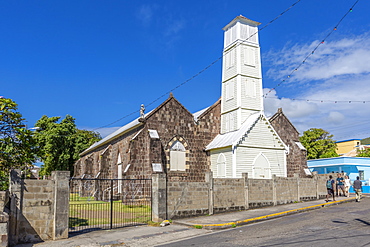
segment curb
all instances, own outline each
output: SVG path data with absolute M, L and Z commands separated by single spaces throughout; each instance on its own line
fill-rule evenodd
M 220 230 L 229 228 L 233 228 L 235 227 L 258 222 L 285 216 L 298 213 L 312 210 L 321 208 L 340 204 L 348 202 L 355 201 L 355 198 L 350 198 L 346 199 L 340 200 L 315 205 L 286 211 L 281 212 L 262 216 L 236 221 L 226 223 L 214 224 L 194 224 L 190 223 L 178 222 L 178 224 L 186 225 L 195 228 L 201 229 L 216 230 Z

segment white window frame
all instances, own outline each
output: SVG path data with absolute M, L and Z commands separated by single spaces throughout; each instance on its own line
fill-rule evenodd
M 222 153 L 220 154 L 219 155 L 217 161 L 217 177 L 225 178 L 226 176 L 226 158 L 224 154 Z
M 175 143 L 171 146 L 170 151 L 170 171 L 186 171 L 186 151 L 184 146 L 181 142 L 177 141 L 175 141 Z

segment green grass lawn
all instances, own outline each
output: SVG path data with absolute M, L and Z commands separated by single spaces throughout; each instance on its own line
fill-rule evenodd
M 99 225 L 106 224 L 110 224 L 111 211 L 111 203 L 103 201 L 95 201 L 93 197 L 80 197 L 75 194 L 71 194 L 70 206 L 69 213 L 69 227 L 86 226 Z M 126 205 L 120 201 L 113 201 L 113 224 L 136 223 L 146 223 L 151 220 L 151 207 L 148 205 Z

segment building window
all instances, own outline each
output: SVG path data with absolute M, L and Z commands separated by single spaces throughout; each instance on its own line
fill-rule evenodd
M 227 51 L 225 55 L 225 63 L 226 69 L 228 69 L 232 68 L 235 64 L 235 50 L 233 49 L 228 51 Z
M 364 170 L 359 170 L 359 176 L 360 180 L 364 180 Z
M 234 81 L 232 80 L 230 81 L 225 82 L 225 88 L 226 100 L 230 100 L 234 98 Z
M 217 161 L 217 177 L 226 177 L 226 160 L 225 155 L 221 153 L 222 154 L 219 154 Z
M 245 65 L 255 67 L 256 65 L 255 49 L 251 47 L 244 47 L 244 54 L 243 52 L 244 58 L 244 63 Z
M 253 80 L 246 80 L 245 83 L 245 93 L 247 97 L 250 97 L 255 98 L 256 96 L 256 82 Z
M 185 171 L 186 169 L 186 151 L 184 146 L 181 142 L 177 141 L 176 140 L 172 146 L 171 145 L 170 152 L 170 170 L 173 171 Z

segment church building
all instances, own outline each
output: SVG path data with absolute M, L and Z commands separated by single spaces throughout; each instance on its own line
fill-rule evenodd
M 166 173 L 169 181 L 204 181 L 206 172 L 212 171 L 214 178 L 241 178 L 243 173 L 248 173 L 249 178 L 269 179 L 274 175 L 282 177 L 297 175 L 304 176 L 303 169 L 307 168 L 305 150 L 301 148 L 298 138 L 298 133 L 283 113 L 273 115 L 271 121 L 264 115 L 260 50 L 258 39 L 258 23 L 242 16 L 238 16 L 224 27 L 224 44 L 222 74 L 222 87 L 221 98 L 211 106 L 192 114 L 172 95 L 155 109 L 139 117 L 93 145 L 80 154 L 81 158 L 75 164 L 75 177 L 104 178 L 150 178 L 153 173 Z

